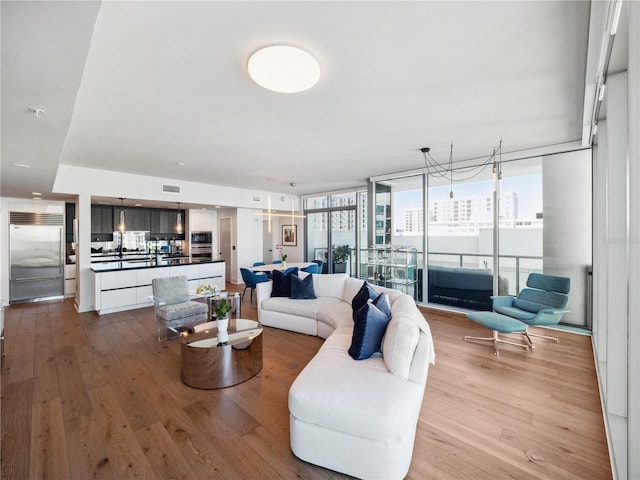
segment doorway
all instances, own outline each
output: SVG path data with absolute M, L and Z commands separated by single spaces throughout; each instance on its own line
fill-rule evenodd
M 220 218 L 219 223 L 219 231 L 220 259 L 225 261 L 225 277 L 227 281 L 231 281 L 231 263 L 232 259 L 231 242 L 231 217 L 226 217 L 224 218 Z
M 273 259 L 273 250 L 274 246 L 273 239 L 273 227 L 271 232 L 269 229 L 268 220 L 263 223 L 263 252 L 262 261 L 268 264 L 272 263 Z

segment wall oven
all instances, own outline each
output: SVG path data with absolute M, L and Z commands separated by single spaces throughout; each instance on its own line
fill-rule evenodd
M 191 261 L 197 263 L 199 262 L 212 261 L 212 232 L 192 232 L 191 237 Z

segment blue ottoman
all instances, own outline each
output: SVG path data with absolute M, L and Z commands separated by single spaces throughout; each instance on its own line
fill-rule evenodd
M 498 343 L 502 343 L 517 346 L 528 350 L 532 345 L 527 332 L 527 324 L 511 317 L 493 312 L 483 311 L 467 314 L 467 318 L 488 328 L 494 331 L 492 337 L 481 337 L 465 336 L 464 341 L 488 341 L 493 343 L 496 355 L 499 355 Z M 524 336 L 527 342 L 526 344 L 513 342 L 499 338 L 498 333 L 513 334 L 519 333 Z

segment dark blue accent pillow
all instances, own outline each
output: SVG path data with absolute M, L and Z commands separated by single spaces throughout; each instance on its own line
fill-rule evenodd
M 388 294 L 384 293 L 380 293 L 373 302 L 376 307 L 386 314 L 391 318 L 392 315 Z
M 381 345 L 386 329 L 391 317 L 370 302 L 361 307 L 356 313 L 351 345 L 348 351 L 351 357 L 356 360 L 368 359 L 375 353 L 381 351 Z
M 278 270 L 273 270 L 273 285 L 272 290 L 271 297 L 291 297 L 291 276 L 297 276 L 297 268 L 290 272 L 286 275 L 282 272 Z
M 378 295 L 368 283 L 364 281 L 363 285 L 353 298 L 352 301 L 352 317 L 355 321 L 356 314 L 360 308 L 361 308 L 370 300 L 375 300 Z
M 295 299 L 314 299 L 316 298 L 314 290 L 313 279 L 312 273 L 310 274 L 303 279 L 295 275 L 290 277 L 291 283 L 291 296 L 288 298 Z

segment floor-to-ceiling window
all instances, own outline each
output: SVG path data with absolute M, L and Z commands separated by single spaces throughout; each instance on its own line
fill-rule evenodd
M 346 273 L 353 277 L 357 275 L 357 261 L 358 242 L 364 234 L 366 239 L 366 191 L 352 191 L 313 195 L 305 198 L 306 232 L 306 256 L 309 261 L 317 260 L 323 262 L 323 273 Z
M 575 152 L 501 162 L 496 171 L 489 166 L 454 182 L 445 176 L 420 173 L 413 175 L 376 177 L 369 191 L 375 193 L 375 204 L 371 211 L 375 212 L 374 233 L 369 235 L 373 245 L 416 248 L 421 254 L 426 243 L 427 258 L 418 262 L 418 293 L 417 300 L 470 309 L 491 310 L 491 294 L 515 295 L 525 286 L 528 275 L 535 272 L 571 277 L 570 310 L 563 318 L 563 323 L 587 327 L 586 298 L 591 245 L 591 154 L 589 149 Z M 426 198 L 427 208 L 420 206 Z M 423 195 L 423 184 L 429 185 Z
M 523 288 L 530 273 L 543 273 L 543 226 L 544 228 L 542 157 L 536 157 L 502 165 L 502 179 L 500 183 L 499 224 L 499 276 L 506 280 L 505 285 L 510 295 L 516 295 Z
M 476 310 L 491 310 L 491 302 L 490 298 L 494 291 L 493 241 L 494 209 L 494 193 L 495 185 L 491 169 L 487 169 L 462 181 L 458 181 L 452 184 L 447 178 L 428 176 L 428 216 L 427 220 L 428 248 L 426 275 L 427 302 Z M 499 293 L 508 294 L 504 287 L 504 279 L 499 278 Z

